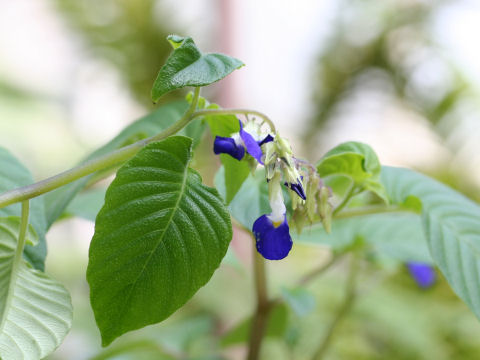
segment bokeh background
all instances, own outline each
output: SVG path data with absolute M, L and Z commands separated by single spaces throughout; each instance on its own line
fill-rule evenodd
M 24 162 L 38 180 L 66 169 L 117 134 L 123 127 L 154 109 L 148 94 L 157 72 L 171 50 L 164 37 L 172 33 L 192 36 L 202 50 L 224 52 L 243 60 L 248 65 L 204 91 L 204 95 L 225 107 L 247 107 L 267 113 L 293 144 L 296 153 L 315 163 L 327 149 L 346 140 L 364 141 L 374 148 L 383 164 L 411 167 L 441 180 L 478 202 L 480 198 L 480 46 L 480 3 L 474 0 L 260 0 L 100 0 L 0 0 L 0 143 Z M 56 224 L 48 235 L 47 272 L 65 283 L 72 294 L 75 309 L 73 329 L 51 359 L 159 359 L 159 349 L 184 359 L 242 358 L 245 349 L 240 345 L 218 349 L 220 336 L 251 313 L 254 305 L 250 267 L 250 238 L 240 230 L 236 230 L 234 251 L 209 284 L 167 322 L 124 336 L 113 344 L 111 353 L 103 353 L 88 301 L 88 287 L 85 280 L 88 246 L 93 230 L 93 221 L 71 217 Z M 363 295 L 336 334 L 328 359 L 480 359 L 480 324 L 439 275 L 437 285 L 427 290 L 419 289 L 401 264 L 392 264 L 365 274 Z M 341 263 L 309 287 L 318 299 L 308 317 L 289 312 L 285 330 L 265 340 L 263 359 L 307 359 L 312 353 L 341 298 L 344 270 Z M 326 250 L 299 245 L 284 262 L 269 264 L 270 285 L 273 295 L 293 283 L 300 274 L 329 256 Z M 210 153 L 211 140 L 198 148 L 197 165 L 208 183 L 212 183 L 212 171 L 219 163 Z M 161 101 L 184 97 L 185 93 L 174 92 Z

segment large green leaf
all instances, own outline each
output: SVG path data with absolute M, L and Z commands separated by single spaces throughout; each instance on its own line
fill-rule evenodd
M 7 360 L 23 360 L 27 359 L 36 360 L 46 356 L 59 346 L 70 329 L 72 321 L 72 307 L 70 297 L 66 289 L 59 283 L 38 270 L 34 270 L 22 257 L 16 254 L 23 249 L 17 249 L 20 220 L 17 216 L 7 218 L 0 218 L 0 358 Z M 32 227 L 29 227 L 26 234 L 26 242 L 33 245 L 38 241 Z
M 245 65 L 239 60 L 223 54 L 213 53 L 204 54 L 199 51 L 191 37 L 182 37 L 175 35 L 169 35 L 168 39 L 174 48 L 173 52 L 166 61 L 165 65 L 161 68 L 152 88 L 152 101 L 157 102 L 161 96 L 173 90 L 189 86 L 198 87 L 205 86 L 220 80 L 235 70 Z
M 125 332 L 164 320 L 191 298 L 196 291 L 208 281 L 226 253 L 232 234 L 230 218 L 216 190 L 202 185 L 200 176 L 190 168 L 192 140 L 188 138 L 176 136 L 148 145 L 122 167 L 107 191 L 104 207 L 97 216 L 94 236 L 91 243 L 87 276 L 91 292 L 91 302 L 102 337 L 102 344 L 106 345 Z
M 326 177 L 334 175 L 341 175 L 350 178 L 355 185 L 371 191 L 375 193 L 387 202 L 389 202 L 384 189 L 380 181 L 380 176 L 381 166 L 377 156 L 371 147 L 365 144 L 358 142 L 347 142 L 339 145 L 327 152 L 317 165 L 317 171 L 321 177 Z
M 480 206 L 461 194 L 434 180 L 410 170 L 390 167 L 382 167 L 382 180 L 392 201 L 398 203 L 403 202 L 407 196 L 414 195 L 422 201 L 423 208 L 423 223 L 431 255 L 453 289 L 459 295 L 480 319 Z
M 188 107 L 187 101 L 179 101 L 162 106 L 150 114 L 134 122 L 108 143 L 94 152 L 82 161 L 84 162 L 99 157 L 137 140 L 158 134 L 179 119 Z M 66 207 L 76 194 L 84 188 L 93 175 L 89 175 L 72 183 L 51 192 L 45 195 L 46 214 L 48 227 L 62 214 Z M 192 122 L 178 134 L 184 134 L 194 138 L 195 144 L 203 134 L 204 126 L 198 126 L 198 120 Z
M 420 216 L 412 213 L 386 213 L 354 217 L 346 219 L 333 220 L 331 233 L 327 234 L 321 225 L 315 225 L 299 234 L 293 234 L 294 241 L 325 245 L 335 250 L 342 251 L 352 246 L 357 242 L 361 242 L 378 255 L 406 262 L 412 261 L 432 263 L 423 231 Z
M 40 242 L 35 246 L 28 245 L 24 248 L 24 257 L 36 268 L 42 270 L 44 269 L 44 262 L 46 255 L 46 247 L 45 234 L 47 229 L 43 199 L 39 198 L 35 198 L 30 201 L 30 222 L 39 236 Z M 10 152 L 0 147 L 0 193 L 12 189 L 30 184 L 34 182 L 29 170 L 21 164 Z M 18 203 L 0 209 L 0 216 L 20 216 L 22 206 Z

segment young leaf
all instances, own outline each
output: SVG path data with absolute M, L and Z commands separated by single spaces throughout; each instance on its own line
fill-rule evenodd
M 157 134 L 171 125 L 182 116 L 188 106 L 187 102 L 183 101 L 178 101 L 164 105 L 148 115 L 136 121 L 122 131 L 119 135 L 84 159 L 82 162 L 90 160 L 106 154 L 130 143 L 136 138 L 138 139 L 148 137 Z M 44 195 L 45 201 L 47 223 L 48 227 L 62 214 L 66 207 L 76 194 L 83 189 L 94 174 L 92 174 Z M 178 134 L 187 134 L 194 139 L 195 145 L 203 134 L 205 127 L 199 127 L 195 124 L 200 120 L 195 120 L 188 125 Z
M 39 198 L 35 198 L 30 201 L 30 222 L 34 228 L 39 237 L 39 243 L 35 246 L 27 245 L 24 250 L 24 256 L 36 269 L 43 270 L 47 250 L 45 237 L 46 229 L 45 211 L 44 206 L 43 199 Z M 31 184 L 34 182 L 29 170 L 21 164 L 10 152 L 0 147 L 0 193 L 9 190 L 19 187 Z M 21 210 L 20 202 L 0 209 L 0 216 L 20 216 Z
M 208 281 L 226 253 L 232 234 L 230 218 L 217 191 L 202 184 L 200 176 L 190 168 L 192 139 L 176 136 L 147 146 L 121 168 L 106 193 L 105 204 L 97 216 L 94 236 L 91 242 L 87 272 L 87 279 L 90 286 L 91 303 L 102 337 L 102 344 L 107 345 L 123 333 L 162 321 L 168 317 L 194 295 L 196 291 Z
M 430 178 L 410 170 L 390 167 L 382 167 L 382 180 L 392 201 L 401 204 L 410 194 L 418 197 L 422 203 L 424 229 L 431 254 L 435 262 L 455 292 L 470 308 L 480 319 L 480 207 L 466 197 L 450 188 Z
M 151 97 L 153 101 L 157 102 L 161 96 L 173 90 L 189 86 L 198 87 L 205 86 L 220 80 L 235 70 L 238 69 L 244 65 L 241 61 L 223 54 L 214 53 L 204 54 L 197 48 L 191 37 L 182 37 L 175 35 L 170 35 L 167 39 L 172 45 L 174 50 L 167 60 L 165 64 L 160 70 L 158 75 L 153 85 Z
M 385 193 L 383 186 L 380 181 L 380 176 L 381 166 L 376 154 L 371 147 L 365 144 L 357 142 L 347 142 L 339 145 L 326 153 L 317 166 L 317 171 L 321 177 L 325 177 L 333 175 L 342 175 L 351 179 L 354 185 L 362 187 L 366 190 L 372 191 L 388 203 L 388 199 Z
M 372 215 L 355 217 L 344 219 L 338 219 L 333 221 L 331 234 L 327 234 L 321 225 L 315 225 L 300 235 L 295 235 L 293 240 L 309 243 L 326 245 L 337 251 L 342 251 L 354 246 L 355 242 L 361 241 L 377 254 L 383 256 L 405 262 L 413 261 L 417 262 L 432 263 L 431 257 L 429 253 L 421 222 L 420 216 L 409 213 L 386 213 Z
M 18 241 L 20 220 L 17 216 L 7 218 L 0 218 L 0 358 L 12 360 L 35 359 L 44 358 L 60 345 L 72 325 L 72 307 L 70 297 L 66 289 L 62 285 L 39 270 L 35 270 L 24 260 L 20 256 L 16 256 Z M 31 226 L 26 232 L 26 242 L 33 246 L 38 240 Z

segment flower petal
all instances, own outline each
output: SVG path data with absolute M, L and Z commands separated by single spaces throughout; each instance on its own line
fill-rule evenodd
M 245 151 L 244 147 L 236 144 L 233 138 L 216 136 L 214 143 L 214 153 L 217 154 L 225 153 L 230 155 L 236 159 L 240 160 L 244 157 Z
M 433 267 L 427 264 L 414 262 L 407 263 L 407 267 L 411 275 L 420 287 L 425 288 L 432 286 L 435 281 L 436 277 L 435 271 L 434 271 Z
M 274 140 L 274 137 L 270 134 L 268 134 L 264 139 L 259 142 L 258 143 L 259 146 L 261 146 L 266 143 L 270 142 Z
M 285 258 L 291 250 L 293 242 L 289 233 L 289 228 L 285 215 L 284 220 L 280 225 L 276 226 L 274 224 L 267 215 L 261 215 L 255 222 L 252 230 L 256 240 L 256 247 L 258 252 L 265 258 L 269 260 L 279 260 Z
M 299 183 L 285 183 L 284 185 L 288 187 L 296 193 L 297 193 L 298 196 L 304 200 L 306 200 L 306 195 L 302 185 L 300 181 L 297 182 Z
M 263 165 L 263 161 L 261 160 L 262 156 L 262 151 L 259 145 L 252 135 L 245 131 L 244 132 L 242 124 L 240 121 L 240 136 L 244 143 L 247 151 L 250 155 L 256 159 L 259 163 Z

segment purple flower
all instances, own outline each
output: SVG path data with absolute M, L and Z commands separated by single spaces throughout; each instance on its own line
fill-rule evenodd
M 285 213 L 283 216 L 283 221 L 277 222 L 272 221 L 269 215 L 263 215 L 258 218 L 253 225 L 252 231 L 256 239 L 256 247 L 258 252 L 265 258 L 269 260 L 279 260 L 285 258 L 291 250 L 293 243 L 289 232 L 289 228 Z
M 415 262 L 411 262 L 406 265 L 410 274 L 414 279 L 419 286 L 423 288 L 427 288 L 433 285 L 436 279 L 436 274 L 432 266 L 428 265 L 429 264 Z
M 295 183 L 284 183 L 284 185 L 288 187 L 296 193 L 297 193 L 298 196 L 304 200 L 306 200 L 306 195 L 300 180 L 298 179 L 296 180 L 299 182 Z
M 244 146 L 237 144 L 233 138 L 216 136 L 214 143 L 214 153 L 217 154 L 225 153 L 230 155 L 234 158 L 240 161 L 244 157 L 245 151 Z
M 232 137 L 224 137 L 216 136 L 214 143 L 214 153 L 217 154 L 225 153 L 230 155 L 240 161 L 245 155 L 245 150 L 261 164 L 263 165 L 261 145 L 273 141 L 273 137 L 269 134 L 264 138 L 262 140 L 258 141 L 248 132 L 243 129 L 243 125 L 241 121 L 239 121 L 240 128 L 239 133 L 232 134 Z

